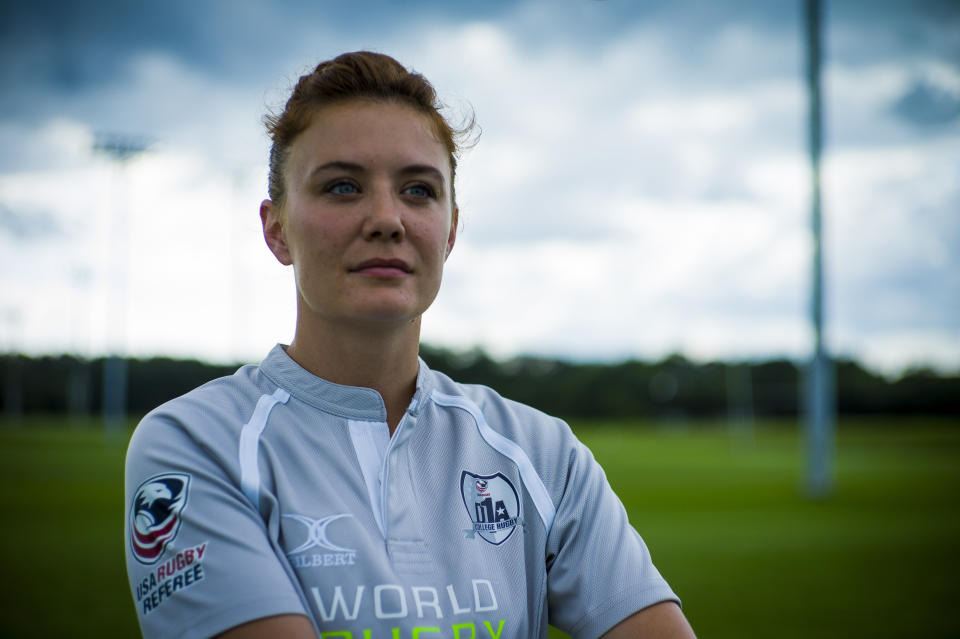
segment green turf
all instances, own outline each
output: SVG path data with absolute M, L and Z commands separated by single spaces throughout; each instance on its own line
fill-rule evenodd
M 92 423 L 67 427 L 65 421 L 25 419 L 19 427 L 0 427 L 0 510 L 5 524 L 0 528 L 0 557 L 4 577 L 0 581 L 0 637 L 136 637 L 139 633 L 123 564 L 123 457 L 127 439 L 123 435 L 107 438 Z
M 579 436 L 594 450 L 652 552 L 657 565 L 683 599 L 685 612 L 700 637 L 871 637 L 960 638 L 957 575 L 960 562 L 960 420 L 842 420 L 838 437 L 835 493 L 828 499 L 814 502 L 801 496 L 802 455 L 795 425 L 759 423 L 755 436 L 731 436 L 722 424 L 675 424 L 669 427 L 574 423 Z M 94 426 L 68 426 L 55 420 L 24 420 L 18 428 L 0 422 L 0 504 L 4 524 L 0 529 L 0 637 L 136 637 L 137 628 L 122 560 L 122 468 L 125 437 L 107 438 Z

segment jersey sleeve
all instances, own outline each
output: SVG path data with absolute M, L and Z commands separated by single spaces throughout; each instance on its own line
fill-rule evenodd
M 302 599 L 284 568 L 281 555 L 270 542 L 267 527 L 259 513 L 243 495 L 229 459 L 237 453 L 226 437 L 222 443 L 200 438 L 188 430 L 179 418 L 161 412 L 148 415 L 133 434 L 127 453 L 125 538 L 127 571 L 141 629 L 145 639 L 209 637 L 246 622 L 262 617 L 287 613 L 306 614 Z
M 551 624 L 578 638 L 598 637 L 631 614 L 666 599 L 680 602 L 654 565 L 644 541 L 629 523 L 624 507 L 607 482 L 605 474 L 588 449 L 571 435 L 574 442 L 564 460 L 567 472 L 563 492 L 547 542 L 548 606 Z

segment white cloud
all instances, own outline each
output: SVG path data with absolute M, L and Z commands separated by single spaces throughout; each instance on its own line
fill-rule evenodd
M 529 352 L 587 357 L 656 357 L 678 349 L 696 358 L 803 355 L 811 343 L 806 316 L 810 253 L 808 168 L 805 156 L 805 104 L 797 40 L 781 40 L 739 24 L 720 29 L 688 52 L 655 22 L 642 22 L 591 48 L 548 38 L 534 48 L 518 34 L 547 13 L 526 7 L 511 22 L 425 23 L 415 39 L 396 31 L 376 43 L 431 78 L 453 110 L 472 103 L 484 131 L 478 146 L 462 159 L 458 191 L 464 224 L 440 296 L 423 323 L 425 339 L 459 348 L 480 344 L 500 355 Z M 126 347 L 130 352 L 196 355 L 221 360 L 256 359 L 272 344 L 292 335 L 294 304 L 291 273 L 274 262 L 262 243 L 256 211 L 265 190 L 267 144 L 258 119 L 283 79 L 255 91 L 198 70 L 170 55 L 154 51 L 131 60 L 133 83 L 83 97 L 82 112 L 108 111 L 118 131 L 155 136 L 153 151 L 128 165 L 123 197 L 105 160 L 88 157 L 91 127 L 62 119 L 32 128 L 0 121 L 0 138 L 42 158 L 67 157 L 60 167 L 29 173 L 26 166 L 0 177 L 0 203 L 27 209 L 56 211 L 70 231 L 69 240 L 28 250 L 1 236 L 4 274 L 17 282 L 0 297 L 5 308 L 20 308 L 20 338 L 32 351 L 56 350 L 83 340 L 94 351 L 107 344 L 117 284 L 108 274 L 126 263 Z M 824 169 L 830 344 L 888 368 L 925 360 L 946 366 L 959 361 L 945 302 L 958 286 L 958 207 L 956 133 L 918 141 L 884 109 L 908 86 L 911 76 L 901 65 L 879 64 L 866 68 L 832 67 L 828 75 L 828 154 Z M 112 198 L 120 197 L 131 207 L 119 251 L 111 225 Z M 923 291 L 902 282 L 927 275 Z
M 0 120 L 0 144 L 5 149 L 17 151 L 11 156 L 4 154 L 0 160 L 0 170 L 23 172 L 39 168 L 52 169 L 82 165 L 89 160 L 94 140 L 93 132 L 86 126 L 76 121 L 65 118 L 55 118 L 39 125 Z
M 905 365 L 916 366 L 926 366 L 945 371 L 956 371 L 960 360 L 960 330 L 927 329 L 919 330 L 913 329 L 899 330 L 895 327 L 882 333 L 865 336 L 854 330 L 839 331 L 836 340 L 844 343 L 847 347 L 839 351 L 843 354 L 853 355 L 866 365 L 891 377 L 895 377 L 902 373 Z

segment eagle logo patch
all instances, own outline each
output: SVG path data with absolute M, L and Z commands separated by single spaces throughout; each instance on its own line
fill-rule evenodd
M 130 542 L 133 555 L 141 563 L 149 565 L 157 562 L 166 546 L 176 537 L 182 522 L 180 515 L 186 505 L 190 478 L 187 474 L 167 473 L 152 477 L 140 485 L 134 495 L 130 509 Z
M 467 538 L 474 538 L 476 534 L 493 545 L 499 545 L 507 540 L 522 521 L 520 517 L 520 503 L 517 491 L 507 477 L 501 473 L 490 475 L 479 475 L 462 470 L 460 485 L 463 502 L 473 526 L 465 531 Z

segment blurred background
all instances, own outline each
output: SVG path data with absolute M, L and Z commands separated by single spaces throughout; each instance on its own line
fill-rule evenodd
M 293 335 L 293 277 L 264 248 L 257 210 L 266 193 L 268 142 L 261 116 L 281 106 L 294 80 L 321 60 L 358 48 L 388 53 L 432 80 L 455 123 L 474 115 L 483 132 L 457 171 L 461 228 L 440 295 L 424 319 L 424 356 L 432 365 L 567 418 L 600 459 L 701 636 L 960 637 L 954 574 L 960 566 L 960 89 L 960 6 L 953 0 L 823 1 L 822 37 L 824 346 L 833 359 L 838 427 L 825 444 L 830 487 L 812 501 L 804 491 L 803 378 L 816 341 L 811 316 L 813 238 L 804 2 L 611 0 L 433 2 L 217 1 L 146 3 L 6 0 L 0 7 L 0 296 L 4 510 L 0 636 L 126 635 L 137 632 L 120 551 L 123 450 L 132 422 L 156 404 L 264 354 Z M 59 612 L 36 618 L 56 600 Z

